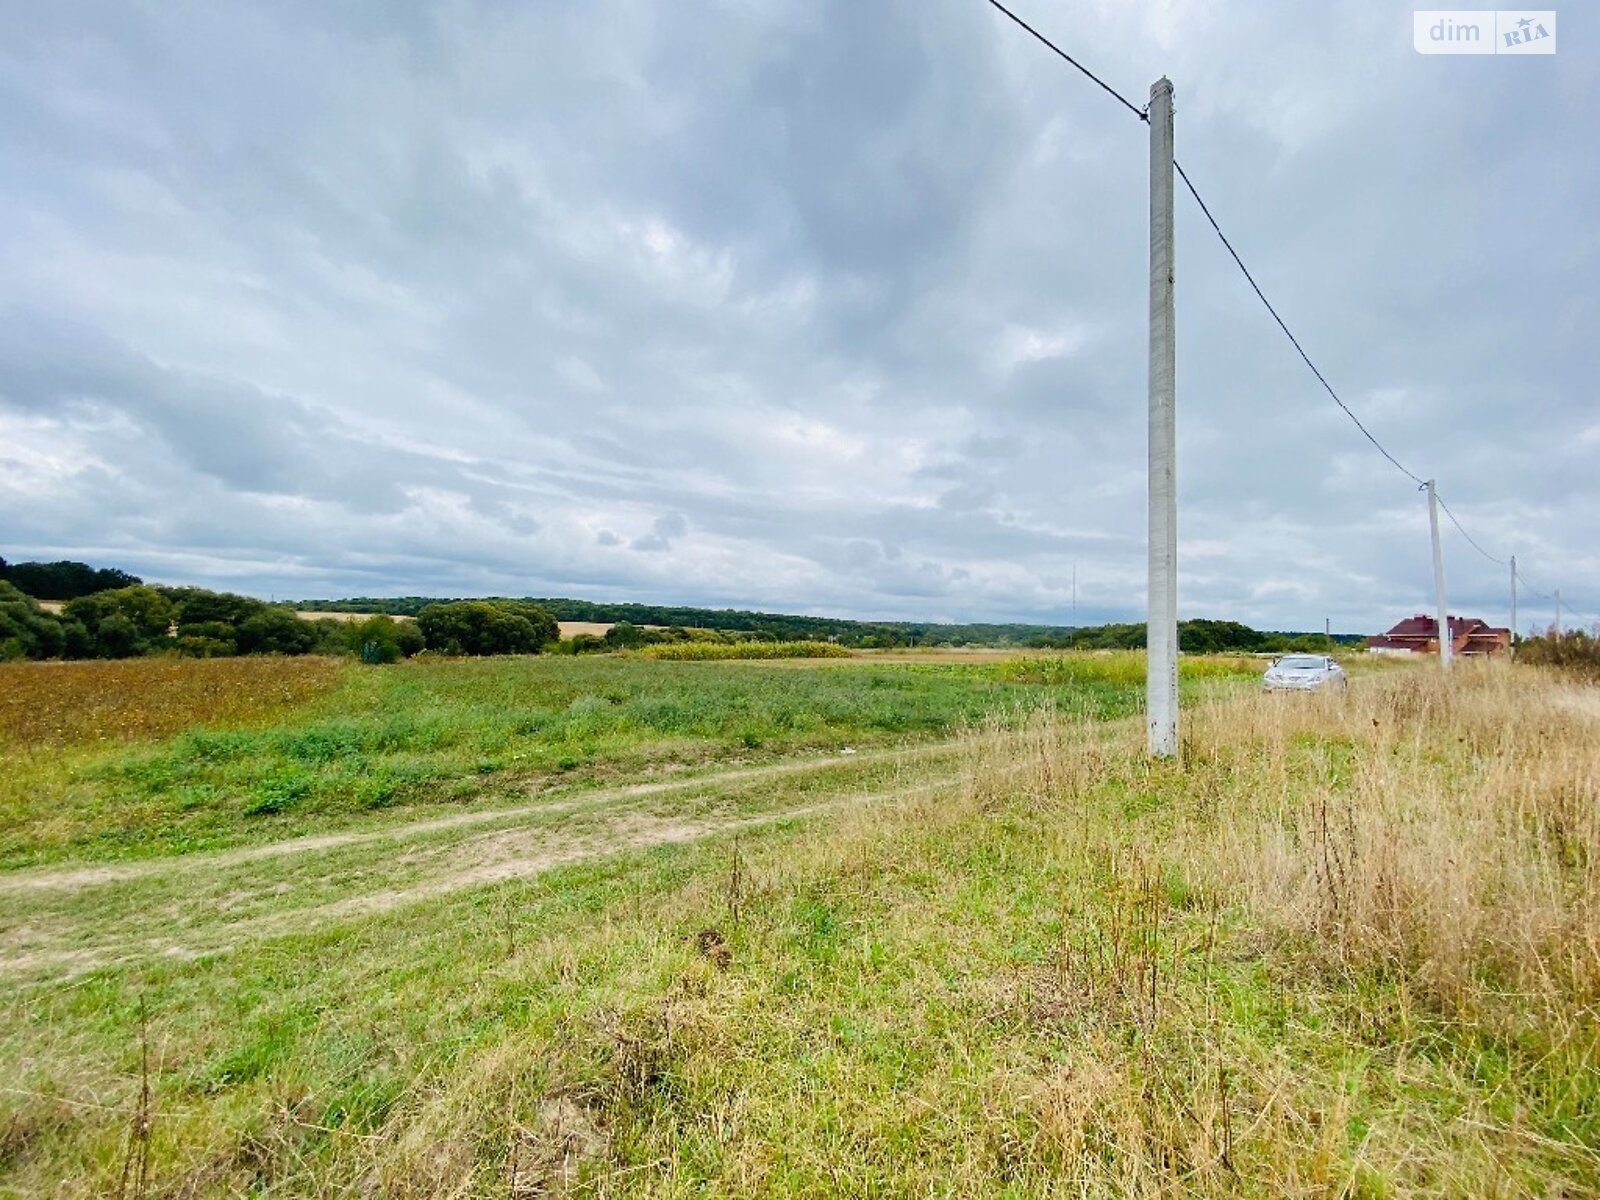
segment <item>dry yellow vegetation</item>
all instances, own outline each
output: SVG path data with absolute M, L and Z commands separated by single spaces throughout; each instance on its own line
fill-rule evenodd
M 33 748 L 157 737 L 202 725 L 214 729 L 274 716 L 330 690 L 348 665 L 346 660 L 316 657 L 243 657 L 210 659 L 178 658 L 0 663 L 0 741 Z
M 582 634 L 598 637 L 603 637 L 612 628 L 614 623 L 604 622 L 574 621 L 559 621 L 558 625 L 561 638 L 566 639 Z

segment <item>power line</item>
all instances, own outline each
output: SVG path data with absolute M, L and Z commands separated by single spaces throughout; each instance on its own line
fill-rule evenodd
M 1270 315 L 1323 388 L 1372 446 L 1400 472 L 1422 488 L 1428 484 L 1403 464 L 1380 442 L 1330 384 L 1268 298 L 1225 233 L 1182 165 L 1174 159 L 1174 168 L 1222 244 Z M 1149 124 L 1148 111 L 1139 107 L 998 0 L 986 0 L 990 5 L 1103 90 L 1144 123 Z M 1509 566 L 1509 561 L 1500 559 L 1489 553 L 1468 531 L 1441 496 L 1438 501 L 1453 525 L 1479 554 L 1495 565 Z M 1549 600 L 1554 596 L 1533 591 L 1532 595 Z M 1579 616 L 1583 611 L 1565 607 Z
M 1510 566 L 1509 561 L 1498 559 L 1484 549 L 1470 534 L 1451 510 L 1441 496 L 1438 501 L 1451 521 L 1466 540 L 1478 553 L 1491 562 L 1501 566 Z
M 1571 616 L 1586 619 L 1592 623 L 1600 624 L 1600 617 L 1580 606 L 1573 605 L 1568 599 L 1564 598 L 1560 601 L 1561 608 Z M 1527 593 L 1535 598 L 1555 603 L 1556 598 L 1553 592 L 1545 592 L 1538 590 L 1528 578 L 1524 575 L 1519 566 L 1518 573 L 1518 579 L 1526 585 Z
M 1174 160 L 1174 167 L 1220 240 L 1264 306 L 1305 363 L 1330 396 L 1374 447 L 1403 474 L 1420 486 L 1425 486 L 1425 481 L 1407 468 L 1379 442 L 1332 387 L 1314 363 L 1265 294 L 1222 229 L 1182 166 Z
M 1181 164 L 1174 160 L 1174 167 L 1220 240 L 1262 303 L 1323 387 L 1372 445 L 1399 470 L 1414 482 L 1420 485 L 1425 482 L 1399 462 L 1372 434 L 1331 386 L 1269 300 L 1223 231 Z M 998 0 L 986 0 L 989 4 L 1098 86 L 1146 124 L 1149 119 L 1147 111 L 1136 106 L 1122 94 Z
M 987 0 L 991 5 L 1110 95 L 1142 121 L 1148 124 L 1148 114 L 1066 52 L 1045 36 L 997 0 Z

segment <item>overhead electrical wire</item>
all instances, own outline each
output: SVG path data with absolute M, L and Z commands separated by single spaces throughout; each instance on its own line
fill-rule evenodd
M 1142 121 L 1148 124 L 1148 112 L 1135 105 L 1123 95 L 1003 4 L 996 0 L 987 0 L 992 6 L 1097 85 Z
M 1267 297 L 1218 223 L 1181 164 L 1174 159 L 1175 169 L 1225 248 L 1271 316 L 1324 389 L 1370 443 L 1399 471 L 1418 485 L 1425 485 L 1425 481 L 1407 468 L 1373 435 L 1332 387 Z
M 1491 562 L 1501 566 L 1510 566 L 1509 560 L 1504 560 L 1497 558 L 1484 549 L 1472 536 L 1453 512 L 1443 498 L 1439 497 L 1437 501 L 1451 521 L 1466 540 L 1478 553 Z
M 1428 482 L 1401 463 L 1366 426 L 1331 385 L 1261 288 L 1181 164 L 1174 158 L 1173 167 L 1225 249 L 1269 314 L 1326 392 L 1372 446 L 1393 466 L 1415 484 L 1425 488 Z M 998 0 L 986 0 L 990 5 L 1091 81 L 1144 123 L 1149 124 L 1148 111 L 1135 105 L 1123 94 Z M 1499 559 L 1485 549 L 1470 533 L 1435 488 L 1435 495 L 1450 521 L 1472 547 L 1487 560 L 1501 566 L 1509 566 L 1509 560 Z M 1541 598 L 1553 600 L 1553 596 L 1543 594 Z

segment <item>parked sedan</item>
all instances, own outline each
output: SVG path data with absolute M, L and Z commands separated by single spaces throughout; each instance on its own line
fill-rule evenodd
M 1276 659 L 1266 671 L 1263 680 L 1266 691 L 1312 691 L 1324 689 L 1343 689 L 1347 687 L 1347 678 L 1343 668 L 1330 656 L 1295 654 Z

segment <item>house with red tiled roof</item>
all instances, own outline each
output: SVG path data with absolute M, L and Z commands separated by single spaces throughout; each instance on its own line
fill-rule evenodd
M 1385 634 L 1367 639 L 1366 648 L 1373 653 L 1389 653 L 1438 654 L 1437 618 L 1419 614 L 1401 621 Z M 1451 616 L 1448 620 L 1453 654 L 1469 656 L 1494 656 L 1508 651 L 1511 644 L 1510 629 L 1492 627 L 1482 619 Z

